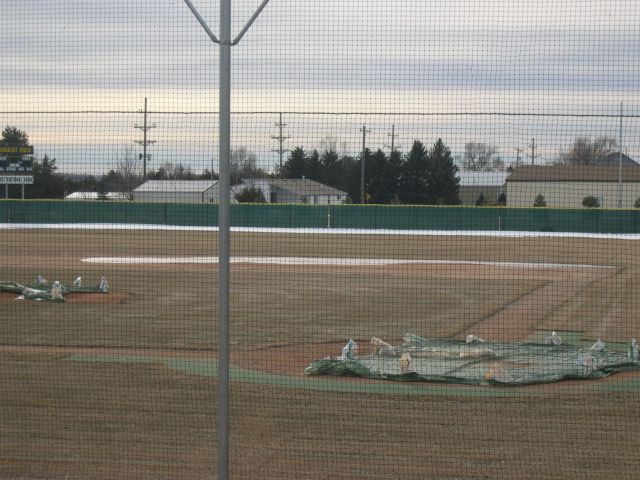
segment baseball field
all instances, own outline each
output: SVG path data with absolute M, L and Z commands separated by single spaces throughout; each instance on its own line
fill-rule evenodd
M 640 334 L 640 241 L 614 238 L 456 235 L 329 235 L 321 233 L 271 233 L 266 231 L 232 233 L 231 326 L 231 466 L 233 479 L 436 478 L 630 478 L 640 469 L 640 372 L 625 372 L 601 379 L 516 387 L 387 382 L 358 378 L 306 376 L 303 370 L 314 359 L 337 355 L 349 337 L 359 342 L 361 356 L 370 352 L 372 335 L 396 345 L 407 332 L 430 338 L 463 338 L 470 333 L 491 340 L 538 341 L 555 330 L 568 341 L 587 345 L 602 337 L 612 349 L 625 350 L 630 338 Z M 64 304 L 16 299 L 14 294 L 0 293 L 0 478 L 41 479 L 200 479 L 216 477 L 215 437 L 217 266 L 216 232 L 167 230 L 0 229 L 0 280 L 31 282 L 37 275 L 69 284 L 79 275 L 87 285 L 107 276 L 110 293 L 69 296 Z

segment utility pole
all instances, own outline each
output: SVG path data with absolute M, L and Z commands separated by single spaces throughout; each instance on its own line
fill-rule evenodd
M 515 150 L 517 154 L 516 162 L 516 166 L 519 166 L 520 164 L 520 155 L 522 151 L 522 149 L 518 147 L 516 147 Z
M 219 165 L 220 171 L 218 221 L 218 298 L 217 365 L 218 369 L 217 388 L 217 460 L 218 480 L 229 480 L 229 460 L 230 406 L 229 402 L 230 380 L 229 368 L 230 360 L 229 309 L 230 285 L 230 153 L 231 91 L 231 46 L 236 46 L 270 0 L 264 0 L 232 42 L 231 39 L 231 0 L 220 0 L 220 40 L 216 37 L 190 0 L 184 1 L 212 41 L 219 44 Z
M 532 138 L 532 142 L 530 145 L 531 149 L 531 153 L 529 156 L 531 159 L 531 165 L 534 165 L 535 163 L 535 159 L 539 157 L 541 155 L 535 153 L 536 147 L 535 142 L 535 138 Z
M 144 118 L 143 125 L 134 124 L 134 128 L 142 130 L 143 134 L 143 140 L 138 140 L 134 141 L 134 142 L 143 146 L 143 152 L 140 157 L 143 159 L 143 179 L 146 179 L 147 175 L 147 160 L 151 157 L 147 153 L 147 146 L 157 142 L 154 140 L 148 140 L 147 135 L 147 131 L 151 129 L 156 128 L 156 124 L 148 125 L 147 120 L 147 99 L 145 96 L 144 109 Z
M 619 144 L 618 167 L 618 208 L 622 208 L 623 204 L 622 191 L 622 150 L 623 146 L 622 142 L 623 120 L 623 104 L 621 101 L 620 108 L 620 114 L 619 137 Z
M 279 148 L 276 150 L 271 150 L 279 154 L 279 166 L 280 178 L 282 178 L 283 173 L 283 156 L 284 152 L 290 151 L 284 149 L 284 141 L 292 137 L 283 136 L 283 127 L 287 126 L 282 122 L 282 113 L 279 114 L 279 122 L 274 125 L 279 127 L 279 135 L 275 136 L 271 136 L 271 139 L 277 140 L 279 143 Z
M 390 134 L 386 134 L 391 138 L 391 143 L 390 145 L 386 145 L 384 146 L 389 147 L 391 152 L 394 152 L 396 148 L 395 145 L 395 136 L 396 138 L 395 129 L 395 125 L 392 125 L 392 129 Z
M 365 187 L 365 174 L 366 152 L 366 134 L 371 132 L 366 127 L 364 124 L 360 130 L 363 135 L 362 151 L 361 166 L 361 171 L 360 194 L 360 204 L 366 204 Z

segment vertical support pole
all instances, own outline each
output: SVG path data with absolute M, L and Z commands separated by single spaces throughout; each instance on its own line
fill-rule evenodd
M 623 118 L 623 105 L 621 101 L 620 108 L 620 114 L 619 137 L 619 144 L 618 167 L 618 208 L 623 208 L 622 187 L 622 132 L 623 124 L 622 126 Z
M 146 180 L 147 176 L 147 129 L 148 131 L 147 124 L 147 97 L 145 97 L 144 109 L 143 143 L 143 179 Z
M 366 169 L 365 165 L 366 161 L 366 134 L 370 131 L 366 129 L 366 125 L 363 125 L 361 130 L 363 134 L 362 145 L 361 171 L 360 192 L 360 204 L 366 204 L 365 185 L 365 181 Z
M 231 0 L 220 0 L 219 102 L 219 216 L 218 249 L 219 258 L 218 271 L 218 383 L 217 406 L 218 474 L 218 480 L 229 480 L 229 433 L 230 429 L 229 410 L 229 345 L 230 341 L 229 328 L 229 296 L 230 250 L 230 107 L 231 67 Z
M 535 153 L 536 148 L 535 143 L 535 138 L 532 138 L 532 142 L 530 146 L 531 148 L 531 156 L 530 154 L 531 162 L 532 162 L 531 165 L 535 165 L 535 159 L 541 155 Z

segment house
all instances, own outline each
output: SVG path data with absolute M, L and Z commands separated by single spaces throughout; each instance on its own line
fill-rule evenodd
M 140 202 L 162 202 L 185 203 L 218 203 L 218 180 L 148 180 L 138 187 L 133 192 L 133 200 Z
M 484 198 L 485 204 L 491 205 L 497 203 L 501 195 L 506 193 L 506 179 L 509 174 L 508 172 L 486 172 L 462 171 L 458 173 L 460 178 L 459 187 L 459 197 L 461 205 L 475 205 L 481 194 Z
M 238 192 L 243 186 L 256 186 L 261 189 L 268 203 L 320 204 L 324 205 L 341 204 L 345 202 L 348 197 L 347 193 L 315 181 L 303 178 L 301 179 L 243 179 L 242 184 L 234 187 Z
M 577 208 L 582 208 L 582 202 L 585 197 L 590 196 L 597 198 L 601 207 L 606 208 L 618 208 L 620 195 L 622 199 L 622 208 L 633 208 L 636 201 L 640 196 L 640 164 L 622 166 L 576 165 L 522 166 L 517 168 L 506 178 L 507 192 L 507 205 L 511 207 L 532 207 L 537 195 L 542 195 L 548 207 Z
M 244 188 L 250 186 L 257 186 L 263 192 L 267 203 L 297 203 L 320 204 L 343 204 L 348 195 L 344 192 L 308 179 L 243 179 L 241 183 L 231 187 L 231 202 L 236 203 L 235 195 Z M 133 191 L 133 200 L 141 202 L 167 202 L 190 203 L 219 203 L 219 187 L 218 180 L 148 180 Z

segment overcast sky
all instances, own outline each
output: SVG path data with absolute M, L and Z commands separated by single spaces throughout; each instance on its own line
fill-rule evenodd
M 616 114 L 622 101 L 627 114 L 639 114 L 640 68 L 640 3 L 636 0 L 474 0 L 399 0 L 335 1 L 272 0 L 233 53 L 233 111 L 363 112 L 410 113 L 477 112 Z M 138 110 L 146 95 L 155 111 L 215 111 L 217 104 L 217 47 L 211 43 L 182 0 L 2 0 L 3 28 L 0 32 L 0 122 L 10 125 L 24 120 L 41 142 L 64 144 L 92 142 L 113 145 L 113 138 L 124 135 L 114 118 L 112 132 L 77 134 L 66 139 L 58 129 L 47 128 L 46 121 L 1 112 L 53 110 Z M 234 34 L 240 30 L 260 1 L 232 1 Z M 214 31 L 218 32 L 218 1 L 193 0 Z M 462 121 L 448 119 L 433 131 L 459 135 Z M 193 125 L 172 119 L 174 131 L 193 132 Z M 507 132 L 494 132 L 507 143 Z M 473 136 L 475 126 L 463 135 Z

